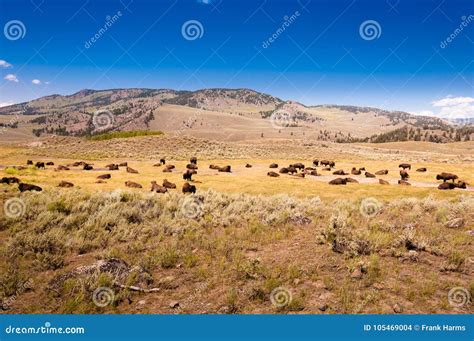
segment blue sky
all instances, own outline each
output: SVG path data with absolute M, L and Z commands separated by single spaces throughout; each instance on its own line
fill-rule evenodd
M 70 94 L 85 88 L 101 89 L 134 87 L 165 88 L 192 90 L 211 87 L 250 88 L 286 99 L 293 99 L 309 105 L 333 103 L 370 106 L 447 116 L 455 113 L 474 117 L 474 2 L 470 0 L 292 0 L 105 0 L 101 1 L 53 0 L 0 0 L 0 23 L 4 33 L 0 37 L 0 103 L 15 103 L 55 93 Z

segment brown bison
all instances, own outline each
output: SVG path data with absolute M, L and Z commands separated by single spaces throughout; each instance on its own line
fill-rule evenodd
M 31 191 L 42 191 L 42 188 L 36 185 L 23 183 L 20 182 L 19 184 L 19 188 L 20 192 Z
M 111 178 L 111 174 L 104 174 L 97 176 L 97 179 L 106 180 L 104 179 L 109 179 Z
M 74 184 L 70 182 L 65 181 L 61 181 L 58 185 L 58 187 L 69 188 L 74 187 Z
M 336 162 L 327 160 L 323 160 L 319 162 L 321 163 L 320 164 L 325 166 L 329 166 L 327 167 L 331 168 L 335 167 L 335 163 Z
M 458 179 L 458 176 L 454 174 L 450 173 L 443 172 L 440 174 L 436 175 L 436 180 L 443 180 L 443 182 L 445 182 L 449 180 L 452 180 L 453 184 L 455 180 Z
M 314 176 L 318 176 L 321 175 L 317 173 L 317 170 L 312 170 L 310 173 L 310 175 Z
M 416 172 L 426 172 L 427 170 L 427 168 L 423 167 L 416 169 Z
M 293 176 L 304 178 L 305 177 L 305 173 L 298 173 Z
M 54 166 L 54 162 L 50 162 L 52 161 L 48 162 L 45 164 L 48 166 Z
M 165 158 L 161 158 L 159 163 L 162 165 L 165 165 L 166 163 Z
M 126 170 L 128 173 L 136 174 L 140 173 L 138 171 L 128 166 L 127 165 Z
M 166 164 L 166 169 L 171 169 L 169 170 L 175 169 L 175 165 L 172 165 L 168 164 L 167 166 Z
M 348 184 L 349 182 L 352 183 L 359 183 L 357 180 L 349 177 L 345 178 L 345 179 Z
M 176 188 L 176 184 L 170 182 L 166 179 L 164 179 L 162 185 L 164 187 L 170 189 L 174 189 Z
M 467 183 L 463 181 L 459 181 L 454 185 L 458 188 L 466 189 L 467 187 Z
M 389 185 L 389 182 L 385 180 L 381 179 L 379 179 L 379 184 L 384 185 Z
M 288 168 L 288 173 L 291 174 L 297 173 L 297 169 L 294 167 L 288 167 L 287 170 Z
M 194 170 L 198 169 L 198 166 L 197 165 L 193 163 L 190 163 L 186 165 L 187 170 L 188 169 L 192 169 Z
M 274 177 L 279 177 L 280 175 L 278 173 L 271 171 L 267 173 L 267 176 Z
M 252 165 L 247 163 L 245 166 L 247 168 L 252 168 Z
M 169 168 L 165 168 L 161 171 L 164 172 L 171 173 L 172 171 L 173 170 Z
M 197 157 L 191 157 L 190 159 L 190 163 L 196 165 L 197 165 Z
M 331 168 L 330 167 L 326 167 L 321 169 L 324 171 L 331 171 Z
M 183 174 L 183 179 L 185 180 L 192 181 L 192 175 L 197 174 L 198 173 L 194 170 L 188 170 L 190 169 L 186 170 Z
M 443 190 L 451 190 L 455 188 L 456 188 L 456 184 L 452 183 L 445 182 L 441 183 L 438 187 L 438 189 Z
M 399 164 L 399 168 L 407 169 L 407 167 L 410 171 L 411 169 L 411 164 L 405 163 L 401 163 L 403 164 Z
M 388 170 L 386 169 L 382 170 L 380 170 L 374 173 L 377 175 L 386 175 L 388 174 Z
M 334 175 L 346 175 L 348 174 L 343 171 L 345 170 L 336 170 L 338 171 L 334 171 L 333 174 Z
M 142 188 L 142 185 L 139 184 L 132 181 L 126 181 L 125 184 L 126 187 L 135 188 Z
M 220 172 L 226 172 L 230 173 L 231 171 L 231 167 L 230 165 L 226 165 L 228 166 L 221 167 L 217 170 Z
M 278 164 L 274 163 L 273 163 L 269 165 L 269 168 L 278 168 Z
M 118 166 L 121 167 L 127 167 L 128 166 L 128 162 L 121 162 L 123 163 L 119 163 Z
M 375 178 L 376 176 L 375 175 L 371 173 L 366 171 L 365 173 L 365 177 L 368 178 Z
M 401 180 L 405 180 L 409 178 L 409 175 L 407 171 L 403 169 L 401 171 L 400 169 L 400 174 Z
M 212 164 L 208 167 L 211 169 L 215 170 L 219 170 L 220 166 Z
M 93 170 L 93 166 L 89 164 L 84 164 L 83 166 L 83 170 Z
M 319 160 L 315 159 L 314 161 L 313 159 L 313 165 L 315 166 L 319 166 Z
M 407 186 L 411 186 L 412 185 L 408 182 L 404 180 L 398 180 L 398 184 L 401 185 Z
M 66 170 L 70 170 L 70 168 L 62 165 L 58 165 L 56 169 L 57 171 Z
M 115 164 L 109 164 L 104 167 L 109 169 L 108 170 L 112 171 L 115 170 L 119 170 L 119 165 Z
M 44 169 L 45 167 L 45 163 L 43 162 L 36 162 L 35 167 L 39 169 Z
M 289 167 L 293 167 L 297 169 L 301 170 L 305 168 L 304 164 L 300 163 L 297 163 L 289 165 Z
M 9 184 L 7 185 L 15 183 L 20 183 L 20 180 L 18 178 L 14 177 L 4 177 L 0 179 L 0 183 Z
M 334 179 L 330 181 L 329 180 L 329 184 L 334 185 L 345 185 L 347 184 L 347 180 L 344 178 L 338 178 Z
M 289 172 L 288 168 L 284 167 L 280 169 L 279 172 L 279 173 L 283 174 L 287 174 Z
M 356 169 L 354 166 L 351 170 L 351 174 L 354 175 L 359 175 L 361 174 L 361 170 L 360 169 Z
M 186 183 L 183 184 L 182 191 L 184 193 L 196 193 L 196 188 L 195 186 L 190 184 L 186 182 Z
M 164 186 L 162 186 L 158 185 L 156 181 L 151 181 L 151 191 L 154 192 L 161 193 L 165 193 L 167 192 L 167 188 Z
M 31 160 L 27 160 L 27 165 L 33 165 L 33 161 Z

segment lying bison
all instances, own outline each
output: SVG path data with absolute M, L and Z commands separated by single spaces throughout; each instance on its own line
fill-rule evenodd
M 289 172 L 288 168 L 284 167 L 280 169 L 279 172 L 279 173 L 283 174 L 287 174 Z
M 445 182 L 449 180 L 452 180 L 453 184 L 455 180 L 458 179 L 458 176 L 452 173 L 441 172 L 443 173 L 436 175 L 436 180 L 443 180 L 443 182 Z
M 354 166 L 351 170 L 351 174 L 354 175 L 359 175 L 361 174 L 361 170 L 360 169 L 356 169 Z
M 333 174 L 334 175 L 346 175 L 348 174 L 343 171 L 345 170 L 336 170 L 338 171 L 334 171 Z
M 176 184 L 170 182 L 166 179 L 164 179 L 162 185 L 164 187 L 170 189 L 174 189 L 176 188 Z
M 48 166 L 54 166 L 54 162 L 50 162 L 52 161 L 48 162 L 45 164 Z
M 382 170 L 380 170 L 374 173 L 377 175 L 386 175 L 388 174 L 388 170 L 386 169 Z
M 405 163 L 401 163 L 403 164 L 399 164 L 399 168 L 405 169 L 409 168 L 407 169 L 411 170 L 411 164 Z
M 74 187 L 74 184 L 70 182 L 65 181 L 61 181 L 58 185 L 58 187 L 69 188 Z
M 62 165 L 58 165 L 56 169 L 58 171 L 66 170 L 70 170 L 70 168 Z
M 330 181 L 329 180 L 329 184 L 334 185 L 345 185 L 347 184 L 347 180 L 344 178 L 338 178 L 334 179 Z
M 121 167 L 127 167 L 128 166 L 128 162 L 121 162 L 123 163 L 119 163 L 118 166 Z
M 89 164 L 84 164 L 83 166 L 83 170 L 93 170 L 93 166 Z
M 311 172 L 310 170 L 310 175 L 314 176 L 318 176 L 321 175 L 317 173 L 317 170 L 312 170 Z
M 139 184 L 132 181 L 126 181 L 125 184 L 126 187 L 135 188 L 142 188 L 142 185 Z
M 443 190 L 451 190 L 457 187 L 454 185 L 456 184 L 452 183 L 445 182 L 441 183 L 438 187 L 438 189 Z
M 111 178 L 111 174 L 104 174 L 97 176 L 97 179 L 106 180 L 104 179 L 109 179 Z
M 115 170 L 119 170 L 119 165 L 115 164 L 109 164 L 104 167 L 111 171 Z
M 31 191 L 42 191 L 42 188 L 36 185 L 23 183 L 20 182 L 19 184 L 19 188 L 20 192 Z
M 404 180 L 398 180 L 398 184 L 401 185 L 407 186 L 411 186 L 412 185 L 408 182 Z
M 196 188 L 195 186 L 190 184 L 186 182 L 186 183 L 183 184 L 182 191 L 184 193 L 196 193 Z
M 278 168 L 278 164 L 274 163 L 273 163 L 269 165 L 269 168 Z
M 220 166 L 212 164 L 208 167 L 211 169 L 215 170 L 219 170 Z
M 4 177 L 0 179 L 0 183 L 9 184 L 7 185 L 15 183 L 20 183 L 20 180 L 18 178 L 14 177 Z
M 220 172 L 226 172 L 230 173 L 231 171 L 231 167 L 230 165 L 226 165 L 228 166 L 221 167 L 217 170 Z
M 198 169 L 198 166 L 197 165 L 193 163 L 190 163 L 186 165 L 187 170 L 188 169 L 192 169 L 194 170 Z
M 385 180 L 381 179 L 379 179 L 379 184 L 384 185 L 389 185 L 389 182 Z
M 128 173 L 136 174 L 140 173 L 138 171 L 128 166 L 127 165 L 126 170 Z
M 247 168 L 252 168 L 252 165 L 248 163 L 244 166 Z
M 376 176 L 375 175 L 371 173 L 366 171 L 365 173 L 365 177 L 368 178 L 375 178 Z
M 272 177 L 279 177 L 280 175 L 278 173 L 271 171 L 267 173 L 267 176 Z
M 349 182 L 352 183 L 359 183 L 357 180 L 349 177 L 345 178 L 345 179 L 348 184 Z
M 151 191 L 154 192 L 161 193 L 165 193 L 167 192 L 167 188 L 164 186 L 158 185 L 156 181 L 151 181 Z
M 416 172 L 426 172 L 427 170 L 427 168 L 423 167 L 416 169 Z

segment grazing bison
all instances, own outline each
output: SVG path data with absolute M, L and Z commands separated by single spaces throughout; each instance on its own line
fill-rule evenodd
M 304 164 L 300 163 L 294 163 L 296 164 L 291 164 L 290 167 L 293 167 L 298 169 L 301 170 L 305 168 Z
M 93 166 L 89 164 L 84 164 L 83 166 L 83 170 L 93 170 Z
M 109 179 L 111 178 L 111 174 L 104 174 L 97 176 L 97 179 L 106 180 L 104 179 Z
M 197 158 L 195 157 L 191 157 L 190 162 L 192 164 L 197 165 Z
M 319 166 L 319 160 L 315 159 L 314 161 L 313 159 L 313 165 L 315 166 Z
M 166 163 L 165 158 L 161 158 L 160 160 L 160 164 L 163 165 L 167 164 Z
M 297 169 L 295 167 L 291 167 L 291 166 L 286 169 L 288 169 L 288 173 L 292 174 L 297 173 Z
M 329 180 L 329 184 L 334 185 L 346 185 L 347 181 L 345 178 L 337 178 L 335 179 L 334 179 L 330 181 Z
M 123 163 L 119 163 L 118 166 L 121 167 L 127 167 L 128 166 L 128 162 L 121 162 Z
M 62 165 L 58 165 L 56 169 L 57 170 L 59 171 L 64 170 L 70 170 L 70 168 Z
M 187 169 L 194 169 L 194 170 L 198 169 L 198 166 L 196 164 L 192 163 L 188 164 L 186 166 Z
M 274 163 L 270 164 L 269 168 L 278 168 L 278 164 Z
M 343 171 L 345 170 L 336 170 L 338 171 L 334 171 L 333 174 L 334 175 L 346 175 L 348 174 Z
M 289 172 L 288 168 L 284 167 L 280 169 L 279 172 L 279 173 L 283 174 L 287 174 Z
M 109 169 L 108 170 L 112 171 L 115 170 L 119 170 L 119 165 L 115 164 L 109 164 L 104 167 Z
M 186 182 L 186 183 L 183 184 L 182 191 L 184 193 L 196 193 L 196 188 L 195 186 L 190 184 Z
M 19 184 L 19 188 L 20 192 L 31 191 L 42 191 L 42 188 L 36 185 L 23 183 L 20 182 Z
M 400 174 L 401 180 L 405 180 L 409 178 L 409 176 L 408 172 L 403 169 L 401 171 L 400 169 Z
M 45 164 L 48 166 L 54 166 L 54 162 L 50 162 L 52 161 L 48 162 Z
M 384 169 L 385 170 L 380 170 L 374 173 L 377 175 L 386 175 L 388 174 L 388 170 Z
M 164 179 L 162 185 L 164 187 L 170 189 L 174 189 L 176 188 L 176 184 L 170 182 L 166 179 Z
M 436 175 L 436 180 L 443 180 L 443 182 L 445 182 L 449 180 L 452 180 L 453 184 L 455 180 L 458 179 L 458 176 L 454 174 L 450 173 L 443 172 L 440 174 Z
M 39 169 L 44 169 L 45 167 L 45 163 L 43 162 L 36 162 L 35 167 Z
M 441 183 L 438 187 L 438 189 L 443 190 L 451 190 L 455 188 L 456 188 L 456 184 L 452 183 L 445 182 Z
M 325 166 L 329 166 L 327 167 L 331 168 L 335 167 L 335 163 L 336 162 L 327 160 L 323 160 L 319 162 L 321 163 L 320 164 Z
M 247 168 L 252 168 L 252 165 L 247 163 L 245 166 Z
M 361 174 L 361 170 L 360 169 L 356 169 L 354 166 L 351 170 L 351 174 L 354 175 L 359 175 Z
M 412 185 L 408 182 L 404 180 L 398 180 L 398 184 L 401 185 L 410 186 Z
M 221 167 L 217 170 L 220 172 L 226 172 L 230 173 L 231 171 L 231 167 L 230 165 L 226 165 L 228 166 Z
M 31 160 L 27 160 L 27 165 L 33 165 L 33 161 Z
M 349 177 L 345 178 L 345 179 L 348 184 L 349 182 L 354 183 L 359 183 L 357 180 Z
M 279 177 L 280 175 L 278 173 L 271 171 L 267 173 L 267 176 L 274 177 Z
M 167 192 L 167 188 L 164 186 L 162 186 L 158 185 L 156 181 L 151 181 L 151 191 L 154 192 L 161 193 L 165 193 Z
M 426 172 L 427 170 L 427 168 L 424 167 L 416 169 L 416 172 Z
M 379 179 L 379 184 L 384 185 L 389 185 L 389 182 L 385 180 L 381 179 Z
M 410 171 L 411 169 L 411 164 L 405 163 L 403 163 L 399 165 L 399 168 L 407 169 L 407 167 Z
M 192 181 L 192 175 L 197 174 L 198 173 L 194 170 L 188 170 L 190 169 L 186 170 L 183 174 L 183 179 L 185 180 Z
M 9 184 L 7 185 L 15 183 L 20 183 L 20 180 L 18 178 L 14 177 L 4 177 L 0 179 L 0 183 Z
M 375 178 L 376 176 L 375 175 L 371 173 L 366 171 L 365 173 L 365 177 L 368 178 Z
M 136 174 L 140 173 L 138 171 L 128 166 L 127 165 L 126 170 L 128 173 Z
M 65 181 L 61 181 L 58 185 L 58 187 L 69 188 L 74 187 L 74 184 L 70 182 Z
M 139 184 L 132 181 L 126 181 L 125 184 L 126 187 L 135 188 L 142 188 L 142 185 Z

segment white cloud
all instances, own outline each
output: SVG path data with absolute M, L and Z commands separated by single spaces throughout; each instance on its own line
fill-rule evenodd
M 10 102 L 0 102 L 0 107 L 3 107 L 15 104 L 16 103 Z
M 6 61 L 4 60 L 0 60 L 0 67 L 7 68 L 13 67 L 12 66 L 12 65 Z
M 420 116 L 437 116 L 432 111 L 428 110 L 423 110 L 419 111 L 415 111 L 411 112 L 412 114 Z
M 474 98 L 470 97 L 455 97 L 449 96 L 442 99 L 431 102 L 434 107 L 445 107 L 462 105 L 472 103 L 474 102 Z
M 32 82 L 32 84 L 39 85 L 41 84 L 41 81 L 37 79 L 33 79 Z
M 19 81 L 16 75 L 12 74 L 8 74 L 3 78 L 8 81 L 19 82 Z

